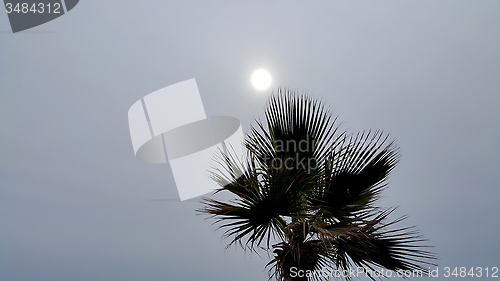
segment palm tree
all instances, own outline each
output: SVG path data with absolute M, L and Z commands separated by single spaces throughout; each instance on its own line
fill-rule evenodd
M 353 277 L 349 270 L 361 268 L 374 271 L 378 267 L 390 270 L 420 270 L 425 274 L 423 266 L 436 257 L 421 246 L 420 242 L 425 241 L 413 227 L 391 227 L 404 219 L 405 216 L 388 222 L 387 218 L 395 208 L 381 208 L 373 205 L 387 185 L 387 178 L 401 157 L 393 141 L 386 144 L 388 137 L 379 131 L 354 134 L 340 131 L 336 121 L 324 104 L 306 95 L 299 95 L 286 90 L 280 90 L 270 98 L 265 113 L 266 125 L 259 121 L 245 140 L 247 155 L 243 161 L 229 154 L 222 154 L 219 162 L 225 168 L 213 170 L 213 177 L 222 187 L 215 192 L 228 191 L 236 198 L 225 202 L 205 197 L 202 202 L 204 206 L 199 212 L 209 214 L 225 229 L 223 237 L 232 239 L 227 247 L 237 244 L 246 250 L 272 252 L 274 258 L 268 263 L 270 278 L 274 277 L 278 280 L 314 280 L 327 279 L 329 274 L 346 279 Z

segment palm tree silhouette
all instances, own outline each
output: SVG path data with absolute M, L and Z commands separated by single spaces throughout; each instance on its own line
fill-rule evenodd
M 239 244 L 244 250 L 273 252 L 273 258 L 268 264 L 270 278 L 274 277 L 278 280 L 316 280 L 327 279 L 328 275 L 348 280 L 352 278 L 352 268 L 376 271 L 377 267 L 393 270 L 420 270 L 424 275 L 428 271 L 422 267 L 436 257 L 420 244 L 425 241 L 413 227 L 391 227 L 404 219 L 404 216 L 389 222 L 387 218 L 396 208 L 381 208 L 374 205 L 382 190 L 387 187 L 387 178 L 400 158 L 398 147 L 392 142 L 386 144 L 388 137 L 380 131 L 359 133 L 352 135 L 340 131 L 336 120 L 322 102 L 305 95 L 300 95 L 282 89 L 270 97 L 265 113 L 266 125 L 259 121 L 244 141 L 248 153 L 243 161 L 228 154 L 221 154 L 220 161 L 224 168 L 213 170 L 213 177 L 222 187 L 215 192 L 227 191 L 235 195 L 235 199 L 225 202 L 207 198 L 202 199 L 203 206 L 198 212 L 209 214 L 226 230 L 222 237 L 232 239 L 228 246 Z

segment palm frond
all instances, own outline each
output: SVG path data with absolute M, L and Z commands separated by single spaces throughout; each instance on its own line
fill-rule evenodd
M 246 147 L 254 155 L 263 169 L 275 169 L 272 160 L 284 162 L 288 159 L 290 164 L 287 170 L 296 173 L 310 173 L 318 168 L 318 162 L 326 156 L 326 152 L 332 149 L 342 137 L 343 133 L 339 134 L 336 120 L 322 103 L 306 95 L 299 95 L 288 90 L 279 90 L 276 95 L 271 96 L 265 113 L 267 125 L 263 125 L 260 121 L 256 121 L 257 127 L 253 128 L 246 141 Z
M 399 148 L 380 131 L 369 131 L 351 135 L 339 131 L 336 120 L 322 103 L 306 95 L 299 95 L 285 89 L 270 98 L 265 113 L 266 123 L 258 121 L 244 141 L 248 153 L 243 160 L 221 152 L 219 168 L 213 171 L 213 178 L 222 187 L 215 192 L 228 191 L 237 197 L 227 202 L 207 198 L 203 199 L 204 207 L 197 211 L 211 215 L 224 231 L 223 237 L 232 239 L 229 245 L 237 244 L 245 249 L 273 251 L 275 258 L 268 263 L 270 276 L 282 280 L 306 280 L 290 278 L 290 268 L 295 267 L 300 269 L 317 271 L 329 265 L 344 271 L 356 266 L 372 270 L 379 266 L 391 270 L 424 270 L 423 265 L 430 265 L 435 256 L 421 244 L 426 241 L 413 227 L 397 227 L 404 217 L 387 222 L 394 209 L 382 209 L 373 205 L 386 187 L 388 177 L 400 159 Z M 307 280 L 322 280 L 323 276 L 312 276 Z M 278 239 L 281 243 L 270 245 L 274 239 Z
M 420 243 L 427 241 L 412 227 L 404 227 L 393 229 L 388 228 L 404 220 L 407 217 L 401 217 L 388 223 L 385 223 L 386 218 L 396 209 L 393 208 L 372 213 L 372 218 L 366 219 L 366 224 L 360 226 L 356 232 L 350 232 L 331 241 L 335 251 L 335 263 L 337 267 L 345 269 L 355 266 L 372 268 L 372 266 L 381 266 L 390 270 L 421 270 L 425 274 L 426 270 L 422 265 L 435 265 L 429 261 L 435 259 L 434 254 L 422 249 L 427 248 Z
M 214 172 L 213 178 L 223 186 L 216 192 L 227 191 L 234 194 L 238 197 L 228 203 L 207 198 L 203 199 L 204 207 L 199 212 L 210 214 L 217 219 L 216 223 L 229 222 L 222 225 L 218 228 L 227 228 L 223 238 L 234 237 L 229 245 L 237 243 L 247 249 L 254 250 L 261 246 L 262 241 L 269 247 L 270 240 L 274 237 L 283 238 L 286 225 L 283 217 L 299 217 L 305 213 L 304 195 L 305 187 L 313 185 L 310 177 L 298 177 L 284 169 L 277 170 L 271 169 L 264 170 L 257 167 L 253 155 L 248 155 L 247 162 L 244 166 L 235 162 L 235 158 L 224 156 L 222 158 L 229 170 L 224 173 L 219 169 Z
M 392 142 L 385 146 L 383 146 L 389 136 L 384 137 L 382 132 L 378 131 L 373 133 L 369 132 L 365 132 L 344 139 L 340 145 L 333 151 L 330 154 L 323 164 L 321 172 L 325 183 L 318 185 L 311 199 L 312 207 L 338 219 L 343 219 L 357 212 L 371 207 L 372 203 L 377 199 L 380 193 L 386 186 L 386 181 L 390 172 L 391 172 L 399 160 L 400 155 L 397 146 Z

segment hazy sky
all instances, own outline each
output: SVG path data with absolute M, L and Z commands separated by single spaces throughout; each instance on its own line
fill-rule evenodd
M 233 280 L 244 281 L 267 280 L 267 257 L 245 254 L 239 249 L 223 250 L 227 243 L 204 216 L 196 215 L 195 209 L 201 207 L 197 199 L 180 202 L 169 165 L 147 164 L 135 160 L 129 133 L 127 111 L 134 102 L 157 89 L 195 77 L 208 115 L 225 115 L 238 117 L 247 133 L 254 118 L 262 117 L 266 99 L 272 90 L 260 92 L 251 87 L 250 76 L 258 68 L 266 68 L 273 77 L 272 87 L 285 86 L 323 99 L 349 130 L 382 129 L 396 139 L 403 158 L 390 177 L 390 186 L 380 203 L 384 206 L 400 206 L 395 215 L 411 215 L 404 225 L 416 225 L 434 247 L 440 267 L 500 267 L 499 241 L 500 155 L 500 1 L 191 1 L 116 0 L 112 1 L 82 1 L 69 13 L 51 22 L 17 34 L 11 34 L 7 14 L 0 11 L 0 280 L 60 281 L 75 280 Z M 150 201 L 166 198 L 172 201 Z

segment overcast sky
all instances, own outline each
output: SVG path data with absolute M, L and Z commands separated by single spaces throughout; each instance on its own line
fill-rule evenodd
M 190 1 L 116 0 L 112 1 L 82 1 L 66 15 L 46 24 L 12 35 L 6 13 L 0 12 L 0 280 L 32 281 L 103 280 L 233 280 L 244 281 L 267 280 L 266 257 L 246 254 L 240 249 L 223 250 L 227 243 L 204 216 L 197 216 L 198 198 L 180 203 L 169 164 L 145 164 L 135 159 L 128 128 L 127 111 L 133 103 L 155 90 L 195 77 L 207 115 L 226 115 L 239 118 L 246 133 L 255 118 L 262 117 L 266 100 L 273 89 L 283 86 L 318 97 L 331 106 L 345 128 L 353 132 L 369 129 L 381 129 L 390 134 L 401 148 L 402 160 L 391 175 L 389 188 L 380 202 L 382 206 L 400 206 L 395 215 L 410 214 L 405 225 L 417 225 L 437 253 L 439 267 L 500 267 L 499 216 L 500 182 L 500 1 Z M 272 88 L 263 92 L 255 90 L 250 83 L 251 72 L 259 68 L 266 68 L 273 77 Z

